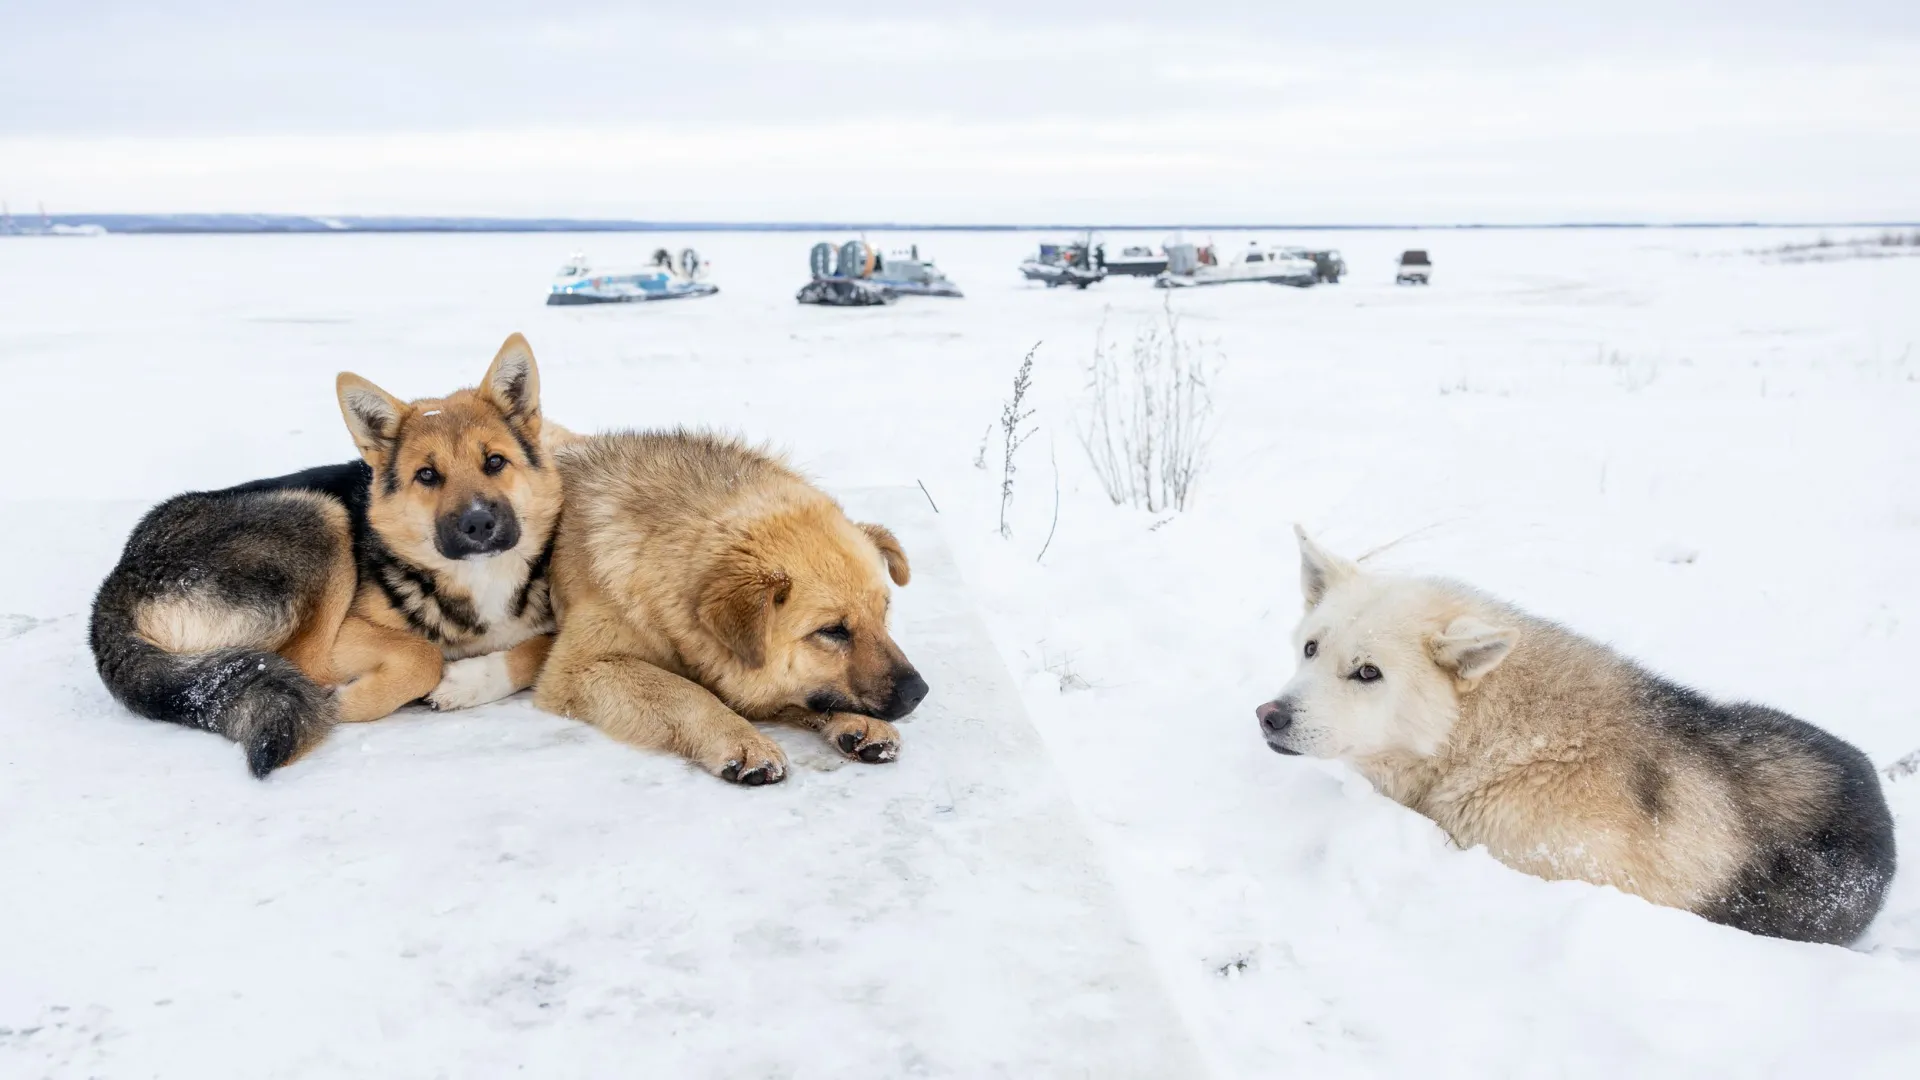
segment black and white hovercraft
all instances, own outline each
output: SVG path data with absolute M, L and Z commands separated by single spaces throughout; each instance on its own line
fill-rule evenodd
M 863 240 L 852 240 L 837 248 L 822 241 L 810 250 L 811 281 L 795 296 L 799 302 L 835 306 L 869 306 L 893 303 L 901 295 L 960 297 L 964 294 L 928 259 L 921 259 L 917 246 L 885 255 Z

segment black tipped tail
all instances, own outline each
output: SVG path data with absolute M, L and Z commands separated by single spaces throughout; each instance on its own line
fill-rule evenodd
M 188 654 L 169 653 L 127 629 L 112 625 L 119 620 L 97 609 L 91 632 L 97 670 L 113 696 L 137 714 L 153 719 L 216 732 L 243 746 L 251 773 L 262 778 L 323 738 L 339 718 L 335 696 L 278 654 L 258 649 L 230 649 Z

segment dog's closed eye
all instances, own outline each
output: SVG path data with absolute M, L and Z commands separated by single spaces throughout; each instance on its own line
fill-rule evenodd
M 843 644 L 850 642 L 852 637 L 851 630 L 843 623 L 838 623 L 821 628 L 814 632 L 816 636 L 828 641 Z

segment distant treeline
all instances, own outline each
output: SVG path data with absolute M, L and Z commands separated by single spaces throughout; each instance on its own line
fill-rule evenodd
M 1069 232 L 1143 230 L 1150 231 L 1343 231 L 1713 228 L 1796 227 L 1859 228 L 1911 227 L 1908 222 L 1597 222 L 1510 224 L 1311 224 L 1276 222 L 1102 224 L 1068 223 L 974 224 L 892 222 L 712 222 L 605 219 L 402 216 L 328 216 L 223 213 L 219 214 L 102 214 L 54 215 L 44 220 L 55 225 L 79 226 L 96 225 L 112 233 L 144 234 L 509 233 L 584 232 L 758 232 L 939 231 L 972 232 L 1046 231 Z M 40 224 L 38 214 L 16 218 L 16 224 Z

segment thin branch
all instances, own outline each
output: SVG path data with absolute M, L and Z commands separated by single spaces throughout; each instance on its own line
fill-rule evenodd
M 1014 477 L 1017 471 L 1015 456 L 1019 448 L 1038 430 L 1037 426 L 1021 431 L 1021 426 L 1034 415 L 1034 410 L 1021 408 L 1031 384 L 1031 373 L 1034 357 L 1042 342 L 1036 342 L 1023 359 L 1014 379 L 1012 396 L 1003 408 L 1000 424 L 1003 436 L 1003 474 L 1001 488 L 999 531 L 1003 538 L 1011 538 L 1011 529 L 1007 516 L 1014 490 Z
M 1053 467 L 1054 489 L 1054 499 L 1052 521 L 1045 542 L 1036 557 L 1036 563 L 1040 562 L 1049 548 L 1057 528 L 1060 504 L 1060 492 L 1059 471 L 1053 443 L 1050 438 L 1049 443 L 1049 457 Z

